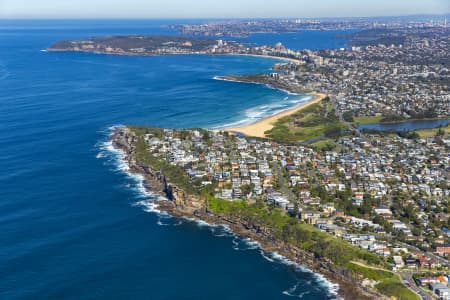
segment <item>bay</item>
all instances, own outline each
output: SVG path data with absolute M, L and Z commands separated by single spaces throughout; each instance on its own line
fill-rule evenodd
M 261 58 L 228 56 L 194 56 L 129 57 L 74 53 L 48 53 L 42 50 L 57 40 L 116 34 L 175 34 L 160 26 L 183 20 L 27 20 L 1 20 L 0 28 L 0 299 L 283 299 L 293 297 L 305 299 L 331 299 L 335 297 L 333 286 L 323 278 L 300 266 L 295 266 L 272 254 L 263 253 L 253 244 L 235 237 L 225 228 L 207 225 L 188 220 L 176 220 L 149 210 L 148 201 L 154 197 L 143 192 L 141 180 L 127 174 L 116 153 L 112 152 L 106 141 L 112 125 L 131 124 L 179 128 L 190 127 L 214 128 L 232 124 L 244 124 L 307 100 L 304 95 L 291 95 L 262 86 L 213 80 L 216 75 L 243 74 L 268 71 L 275 61 Z M 319 47 L 320 38 L 314 37 L 314 48 Z M 323 47 L 329 46 L 329 41 L 324 40 Z

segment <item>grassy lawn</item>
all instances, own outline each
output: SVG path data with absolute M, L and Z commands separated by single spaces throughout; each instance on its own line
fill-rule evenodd
M 309 144 L 311 147 L 317 150 L 332 149 L 333 149 L 337 146 L 336 145 L 331 139 L 323 139 Z
M 426 129 L 416 130 L 416 131 L 421 138 L 425 138 L 435 136 L 437 133 L 439 129 L 439 128 L 429 128 L 431 129 Z M 445 134 L 450 134 L 450 127 L 449 125 L 445 127 L 440 128 L 445 132 Z
M 405 286 L 403 284 L 400 280 L 401 279 L 394 277 L 396 278 L 387 279 L 383 280 L 379 283 L 376 285 L 376 289 L 383 294 L 389 296 L 394 296 L 398 298 L 398 299 L 407 300 L 420 300 L 421 298 Z
M 320 102 L 313 104 L 289 116 L 284 117 L 277 121 L 272 129 L 266 132 L 267 137 L 283 142 L 287 142 L 289 143 L 306 141 L 323 136 L 338 135 L 342 129 L 346 128 L 339 120 L 332 109 L 330 101 L 325 99 Z
M 334 264 L 348 269 L 354 278 L 361 281 L 365 278 L 376 281 L 375 288 L 380 293 L 389 297 L 393 296 L 405 300 L 419 300 L 420 298 L 403 284 L 399 275 L 385 269 L 387 266 L 383 259 L 372 253 L 366 251 L 354 246 L 343 240 L 323 232 L 308 224 L 303 223 L 297 219 L 281 213 L 279 209 L 261 204 L 249 204 L 243 201 L 230 201 L 209 197 L 208 204 L 210 209 L 216 213 L 231 216 L 238 216 L 243 220 L 248 222 L 250 226 L 256 226 L 260 228 L 270 228 L 273 234 L 284 241 L 315 254 L 316 258 L 321 259 L 328 259 Z
M 359 125 L 370 124 L 380 123 L 380 121 L 384 118 L 381 116 L 362 116 L 360 117 L 354 117 L 354 123 Z
M 350 261 L 354 260 L 363 261 L 370 265 L 386 266 L 384 260 L 378 256 L 354 246 L 343 240 L 321 231 L 311 225 L 301 222 L 299 219 L 291 217 L 278 208 L 264 205 L 263 203 L 249 204 L 244 201 L 229 201 L 208 196 L 208 208 L 216 213 L 232 217 L 238 217 L 242 220 L 247 222 L 249 226 L 269 229 L 277 237 L 286 242 L 313 253 L 319 258 L 325 258 L 340 266 L 346 266 Z
M 347 268 L 360 275 L 364 277 L 378 282 L 375 287 L 379 292 L 389 297 L 393 296 L 403 300 L 420 300 L 419 296 L 405 286 L 401 281 L 400 276 L 389 271 L 384 270 L 365 267 L 359 264 L 352 262 L 347 263 Z

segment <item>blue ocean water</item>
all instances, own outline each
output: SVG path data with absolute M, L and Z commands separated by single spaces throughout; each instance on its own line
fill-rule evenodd
M 148 201 L 154 197 L 144 193 L 139 177 L 127 175 L 125 167 L 106 142 L 111 126 L 122 124 L 139 124 L 180 128 L 196 126 L 213 127 L 247 122 L 305 100 L 304 96 L 288 94 L 261 86 L 213 80 L 215 75 L 238 74 L 267 71 L 274 61 L 259 58 L 192 56 L 130 57 L 72 53 L 48 53 L 40 51 L 56 40 L 108 34 L 151 33 L 169 33 L 159 25 L 171 22 L 160 21 L 0 21 L 0 295 L 0 299 L 286 299 L 293 297 L 308 299 L 334 299 L 334 287 L 323 278 L 300 266 L 291 264 L 276 255 L 261 252 L 255 244 L 235 237 L 225 228 L 198 223 L 191 220 L 177 220 L 153 211 Z

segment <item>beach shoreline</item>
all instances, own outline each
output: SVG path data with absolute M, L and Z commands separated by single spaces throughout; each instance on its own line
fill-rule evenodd
M 292 58 L 277 56 L 266 55 L 250 54 L 228 53 L 230 54 L 225 54 L 223 55 L 232 56 L 236 56 L 253 57 L 264 58 L 277 60 L 281 61 L 294 63 L 299 65 L 304 63 L 304 61 Z
M 272 89 L 284 92 L 290 95 L 310 95 L 313 93 L 304 93 L 294 92 L 284 88 L 274 86 L 269 83 L 260 82 L 256 82 L 234 79 L 232 79 L 226 76 L 214 76 L 213 79 L 216 80 L 228 82 L 242 83 L 247 84 L 251 84 L 262 85 L 270 89 Z
M 277 60 L 287 62 L 294 63 L 299 65 L 305 63 L 301 60 L 291 58 L 278 56 L 264 55 L 255 54 L 227 53 L 217 53 L 197 52 L 175 53 L 163 53 L 159 54 L 147 53 L 120 52 L 111 52 L 96 50 L 76 50 L 66 49 L 52 48 L 48 47 L 48 48 L 39 50 L 42 52 L 72 52 L 91 53 L 99 55 L 106 55 L 129 56 L 156 57 L 161 56 L 186 56 L 190 55 L 197 56 L 234 56 L 253 57 L 260 58 Z
M 265 132 L 272 129 L 277 121 L 282 118 L 291 115 L 300 111 L 314 104 L 318 103 L 328 95 L 321 93 L 315 92 L 308 94 L 313 96 L 313 99 L 305 102 L 299 105 L 294 107 L 264 118 L 251 124 L 237 127 L 225 128 L 221 130 L 234 134 L 242 134 L 251 137 L 266 138 Z

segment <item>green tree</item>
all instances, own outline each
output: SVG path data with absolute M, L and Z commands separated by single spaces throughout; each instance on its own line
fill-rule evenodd
M 354 123 L 354 118 L 352 113 L 351 111 L 347 111 L 343 113 L 342 116 L 344 120 L 344 121 L 352 123 L 353 121 Z
M 413 221 L 415 220 L 416 216 L 414 212 L 414 206 L 413 208 L 412 204 L 408 204 L 405 208 L 404 213 L 405 216 L 408 220 Z

